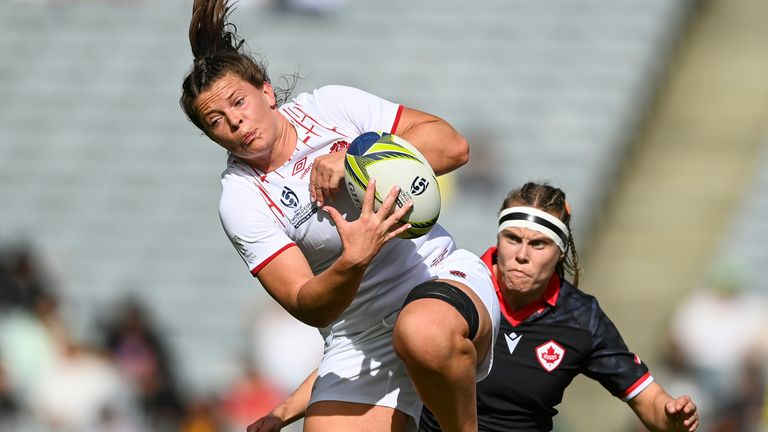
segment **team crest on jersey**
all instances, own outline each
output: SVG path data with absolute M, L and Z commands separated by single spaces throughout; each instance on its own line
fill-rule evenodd
M 330 153 L 336 153 L 345 150 L 349 147 L 350 144 L 346 141 L 342 140 L 341 140 L 334 142 L 331 146 Z
M 299 200 L 295 192 L 290 189 L 287 185 L 283 190 L 281 194 L 281 203 L 287 208 L 292 209 L 298 207 Z
M 550 372 L 557 368 L 561 363 L 565 353 L 565 349 L 553 340 L 549 340 L 549 341 L 539 346 L 535 349 L 536 357 L 543 368 Z

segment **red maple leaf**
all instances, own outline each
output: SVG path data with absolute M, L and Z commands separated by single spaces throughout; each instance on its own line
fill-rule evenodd
M 544 354 L 543 352 L 542 354 L 542 358 L 548 363 L 552 363 L 556 361 L 557 361 L 560 356 L 560 354 L 556 353 L 553 347 L 551 345 Z

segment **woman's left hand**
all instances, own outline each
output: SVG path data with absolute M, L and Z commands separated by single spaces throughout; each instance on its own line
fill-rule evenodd
M 247 432 L 276 432 L 280 431 L 283 425 L 282 420 L 273 414 L 270 413 L 259 419 L 247 427 Z
M 698 412 L 696 404 L 691 399 L 689 396 L 681 396 L 665 404 L 665 412 L 670 421 L 681 430 L 692 432 L 697 429 L 699 422 Z
M 333 203 L 333 198 L 340 189 L 344 178 L 344 159 L 346 152 L 340 151 L 317 157 L 314 161 L 311 169 L 309 190 L 311 199 L 316 203 L 318 207 L 322 207 L 326 203 Z

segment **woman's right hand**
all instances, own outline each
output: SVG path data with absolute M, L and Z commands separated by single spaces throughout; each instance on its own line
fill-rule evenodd
M 280 418 L 273 414 L 270 413 L 259 419 L 247 427 L 246 432 L 277 432 L 281 430 L 283 422 Z
M 332 219 L 341 238 L 343 247 L 342 258 L 346 260 L 353 265 L 366 267 L 380 250 L 386 242 L 396 237 L 410 228 L 411 224 L 404 224 L 400 222 L 412 208 L 413 203 L 409 201 L 398 209 L 395 203 L 400 191 L 399 186 L 394 186 L 386 198 L 382 203 L 378 211 L 374 211 L 375 191 L 375 180 L 371 179 L 368 183 L 359 218 L 351 222 L 346 221 L 336 209 L 328 205 L 322 208 Z

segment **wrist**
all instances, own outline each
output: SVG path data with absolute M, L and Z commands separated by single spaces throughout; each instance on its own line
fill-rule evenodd
M 304 412 L 299 412 L 291 413 L 287 411 L 287 407 L 283 406 L 279 406 L 272 411 L 269 415 L 280 421 L 280 427 L 283 428 L 288 426 L 304 416 Z
M 280 421 L 281 427 L 282 427 L 286 426 L 287 414 L 286 409 L 285 407 L 281 405 L 273 409 L 269 414 L 271 416 L 275 418 Z
M 366 258 L 362 259 L 349 256 L 344 253 L 336 260 L 335 265 L 338 271 L 344 273 L 351 272 L 360 274 L 364 273 L 370 263 L 371 259 Z

